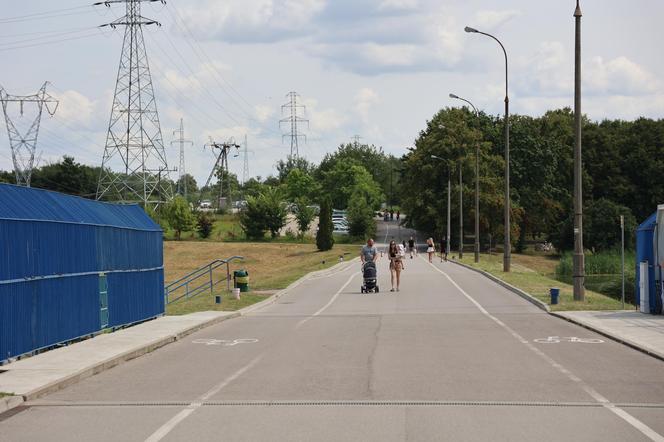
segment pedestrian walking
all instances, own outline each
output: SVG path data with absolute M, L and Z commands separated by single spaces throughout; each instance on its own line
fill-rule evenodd
M 402 243 L 398 245 L 399 254 L 401 258 L 401 262 L 402 270 L 405 270 L 405 265 L 403 261 L 405 259 L 406 253 L 406 244 L 405 240 L 402 240 Z
M 390 220 L 393 221 L 394 219 L 394 210 L 390 210 Z
M 398 292 L 400 288 L 400 277 L 402 269 L 402 259 L 395 241 L 391 241 L 389 245 L 388 252 L 388 257 L 390 261 L 391 285 L 392 285 L 391 292 L 395 292 L 395 279 L 396 281 L 396 291 Z
M 432 238 L 428 238 L 427 241 L 427 247 L 428 259 L 430 263 L 432 262 L 432 258 L 435 252 L 435 244 Z
M 413 237 L 411 236 L 408 242 L 408 247 L 410 255 L 410 259 L 413 259 L 413 254 L 416 253 L 415 242 Z
M 447 240 L 445 236 L 443 236 L 440 241 L 440 254 L 441 262 L 446 261 L 448 260 L 447 245 Z
M 400 210 L 397 210 L 397 221 L 401 220 L 400 219 Z
M 374 240 L 371 238 L 369 238 L 366 245 L 362 247 L 360 255 L 361 260 L 362 264 L 369 262 L 376 262 L 378 259 L 378 251 L 374 244 Z

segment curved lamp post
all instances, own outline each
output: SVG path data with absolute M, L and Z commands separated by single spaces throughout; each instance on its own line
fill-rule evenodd
M 475 164 L 475 232 L 474 255 L 474 260 L 477 264 L 479 261 L 480 248 L 479 231 L 479 152 L 479 142 L 476 147 Z M 453 99 L 457 99 L 465 102 L 471 106 L 477 119 L 479 119 L 479 114 L 475 106 L 468 100 L 451 93 L 448 96 Z
M 505 201 L 505 233 L 503 265 L 504 272 L 509 272 L 511 265 L 510 219 L 511 210 L 510 201 L 510 171 L 509 148 L 509 108 L 508 85 L 508 62 L 506 50 L 502 43 L 495 36 L 467 26 L 463 29 L 469 33 L 478 33 L 490 37 L 499 44 L 503 51 L 505 59 L 505 115 L 504 119 L 505 127 Z

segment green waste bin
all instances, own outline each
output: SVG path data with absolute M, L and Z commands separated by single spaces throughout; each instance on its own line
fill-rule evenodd
M 248 271 L 241 269 L 242 270 L 237 270 L 233 272 L 234 278 L 234 288 L 240 288 L 240 292 L 249 292 L 249 284 L 248 286 L 249 276 Z

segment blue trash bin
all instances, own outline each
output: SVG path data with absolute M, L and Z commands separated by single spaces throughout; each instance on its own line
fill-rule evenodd
M 559 297 L 560 289 L 558 288 L 550 288 L 551 304 L 552 305 L 557 305 L 559 301 Z

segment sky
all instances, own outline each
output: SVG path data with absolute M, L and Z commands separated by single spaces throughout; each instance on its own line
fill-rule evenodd
M 505 89 L 504 60 L 499 44 L 487 37 L 463 32 L 466 25 L 493 34 L 503 42 L 509 56 L 510 112 L 537 116 L 553 108 L 573 107 L 574 0 L 466 0 L 170 0 L 166 3 L 142 3 L 142 15 L 162 23 L 143 30 L 169 167 L 178 167 L 179 147 L 173 133 L 183 118 L 186 137 L 194 142 L 185 151 L 186 170 L 204 185 L 215 159 L 206 142 L 248 139 L 249 177 L 276 174 L 275 163 L 289 154 L 288 126 L 278 125 L 288 93 L 295 90 L 306 107 L 300 115 L 310 121 L 300 126 L 308 141 L 300 144 L 299 154 L 316 163 L 357 134 L 361 142 L 382 147 L 384 151 L 401 157 L 438 109 L 463 104 L 448 97 L 455 92 L 489 114 L 502 114 Z M 94 6 L 80 0 L 0 0 L 0 84 L 9 94 L 24 95 L 36 92 L 46 80 L 50 82 L 47 91 L 61 102 L 53 118 L 44 110 L 38 144 L 41 165 L 57 161 L 66 154 L 85 164 L 101 165 L 125 28 L 98 27 L 125 15 L 124 3 Z M 582 0 L 583 112 L 595 121 L 610 118 L 630 120 L 643 116 L 658 119 L 664 117 L 664 58 L 660 56 L 664 31 L 659 22 L 664 15 L 662 0 Z M 5 126 L 0 129 L 0 170 L 12 170 L 11 153 Z M 27 104 L 23 118 L 16 107 L 8 109 L 11 117 L 25 126 L 33 116 Z M 230 170 L 243 179 L 243 154 L 230 159 Z

